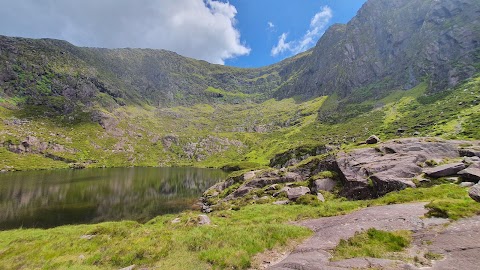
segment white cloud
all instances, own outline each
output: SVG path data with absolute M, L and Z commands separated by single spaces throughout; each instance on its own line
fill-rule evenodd
M 285 42 L 288 34 L 287 33 L 283 33 L 279 38 L 279 40 L 276 46 L 272 48 L 271 53 L 272 56 L 276 56 L 288 50 L 291 50 L 291 44 Z
M 279 38 L 277 45 L 272 48 L 271 53 L 272 56 L 276 56 L 287 51 L 293 54 L 296 54 L 304 51 L 308 49 L 315 44 L 315 43 L 323 34 L 327 25 L 333 17 L 333 13 L 330 7 L 324 6 L 321 11 L 315 14 L 310 23 L 310 27 L 301 39 L 299 40 L 286 41 L 287 33 L 283 33 Z
M 268 27 L 269 29 L 270 27 L 270 29 L 275 27 L 275 25 L 270 21 L 267 23 Z
M 183 55 L 216 63 L 223 64 L 226 59 L 249 54 L 250 50 L 240 39 L 240 33 L 235 26 L 237 10 L 232 4 L 211 0 L 145 0 L 141 1 L 119 0 L 42 0 L 0 0 L 0 34 L 16 36 L 39 38 L 45 37 L 63 39 L 80 46 L 119 48 L 123 47 L 164 49 L 171 50 Z

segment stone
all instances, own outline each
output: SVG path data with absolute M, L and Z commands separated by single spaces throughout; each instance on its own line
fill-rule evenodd
M 409 187 L 414 188 L 416 187 L 411 178 L 392 177 L 388 174 L 384 173 L 378 173 L 369 177 L 372 181 L 376 196 L 382 196 L 390 192 L 395 191 L 402 190 Z
M 276 201 L 272 203 L 275 205 L 285 205 L 289 203 L 291 201 L 287 200 L 282 200 L 280 201 Z
M 297 187 L 288 189 L 286 192 L 287 196 L 289 200 L 295 200 L 304 195 L 308 193 L 310 193 L 310 189 L 308 187 L 300 186 L 302 187 Z
M 171 223 L 174 224 L 180 223 L 181 219 L 180 218 L 176 218 L 172 220 Z
M 366 141 L 367 144 L 376 144 L 380 142 L 380 139 L 375 135 L 371 135 Z
M 459 177 L 448 177 L 444 179 L 446 180 L 453 183 L 458 183 L 459 181 Z
M 470 167 L 466 169 L 461 171 L 458 173 L 462 178 L 464 180 L 468 180 L 476 183 L 480 181 L 480 169 L 478 168 L 472 168 Z
M 301 174 L 293 172 L 282 172 L 279 170 L 274 171 L 266 172 L 258 175 L 244 185 L 248 187 L 261 188 L 275 184 L 292 182 L 296 182 L 305 180 Z
M 325 202 L 325 200 L 324 196 L 320 193 L 317 194 L 317 199 L 322 202 Z
M 461 163 L 450 163 L 452 164 L 447 164 L 439 166 L 432 168 L 426 169 L 423 171 L 427 176 L 432 177 L 438 178 L 439 177 L 451 176 L 455 175 L 466 168 L 465 164 Z
M 471 187 L 475 185 L 475 183 L 473 182 L 463 182 L 458 185 L 461 187 Z
M 276 197 L 283 193 L 285 193 L 290 189 L 292 188 L 289 187 L 285 187 L 283 188 L 279 191 L 273 194 L 273 197 Z
M 459 149 L 459 154 L 460 156 L 469 157 L 480 157 L 480 150 L 476 149 Z
M 79 170 L 87 168 L 85 167 L 87 166 L 83 163 L 72 163 L 68 165 L 70 166 L 69 167 L 72 169 Z
M 472 186 L 469 191 L 469 196 L 474 200 L 480 203 L 480 184 L 475 184 L 477 185 Z
M 239 188 L 234 192 L 226 197 L 225 199 L 228 200 L 239 198 L 244 196 L 249 193 L 249 192 L 254 189 L 251 187 L 247 187 L 243 186 Z
M 255 173 L 255 171 L 251 171 L 246 173 L 243 175 L 244 180 L 247 181 L 253 179 L 255 176 L 256 171 Z
M 473 157 L 465 157 L 463 158 L 463 162 L 467 164 L 472 164 L 478 162 L 480 162 L 480 157 L 475 156 Z
M 210 218 L 206 215 L 199 215 L 198 218 L 198 225 L 210 225 L 211 223 L 211 222 Z
M 336 185 L 337 184 L 335 180 L 328 178 L 324 178 L 326 179 L 319 179 L 314 181 L 313 184 L 312 191 L 315 192 L 321 191 L 325 191 L 332 192 Z
M 421 177 L 417 179 L 419 183 L 429 183 L 432 181 L 430 179 Z
M 92 239 L 96 236 L 94 235 L 83 235 L 79 237 L 82 239 L 91 240 Z
M 118 269 L 121 270 L 131 270 L 135 269 L 136 265 L 131 265 L 129 266 L 124 268 Z
M 267 191 L 278 190 L 280 186 L 281 185 L 276 184 L 272 184 L 274 185 L 271 185 L 264 190 Z

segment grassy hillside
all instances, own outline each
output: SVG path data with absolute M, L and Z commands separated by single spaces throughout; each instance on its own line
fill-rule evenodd
M 22 229 L 0 232 L 0 269 L 117 269 L 135 264 L 138 268 L 183 269 L 246 269 L 253 265 L 253 257 L 258 253 L 266 250 L 285 246 L 293 240 L 299 241 L 311 235 L 311 231 L 305 228 L 292 225 L 286 222 L 318 217 L 333 216 L 348 213 L 358 209 L 370 206 L 418 201 L 445 200 L 451 206 L 446 213 L 464 217 L 475 215 L 480 209 L 477 203 L 469 198 L 465 189 L 449 184 L 430 188 L 407 189 L 399 192 L 389 194 L 383 198 L 367 201 L 348 201 L 338 198 L 331 198 L 319 205 L 303 205 L 299 204 L 287 205 L 255 204 L 245 207 L 238 211 L 229 210 L 217 211 L 209 215 L 212 221 L 211 226 L 198 226 L 198 213 L 184 212 L 177 216 L 169 215 L 160 216 L 144 224 L 128 221 L 103 223 L 91 225 L 69 225 L 46 230 L 40 229 Z M 454 209 L 455 205 L 462 205 L 475 211 L 465 212 L 462 208 Z M 176 217 L 179 223 L 171 223 Z
M 0 164 L 0 169 L 11 170 L 66 168 L 75 163 L 82 163 L 87 167 L 120 166 L 163 166 L 182 165 L 208 167 L 218 167 L 233 163 L 248 163 L 252 166 L 268 165 L 269 161 L 274 155 L 299 146 L 311 147 L 322 144 L 332 144 L 343 148 L 364 140 L 373 133 L 384 139 L 406 136 L 439 136 L 447 138 L 480 139 L 480 77 L 476 76 L 455 88 L 438 94 L 426 94 L 426 85 L 422 83 L 410 90 L 397 90 L 382 99 L 370 99 L 361 103 L 345 102 L 334 95 L 301 102 L 292 98 L 280 100 L 271 99 L 260 103 L 248 102 L 237 104 L 225 103 L 159 108 L 147 105 L 127 105 L 117 107 L 109 111 L 100 108 L 98 112 L 78 113 L 73 120 L 68 116 L 58 115 L 43 106 L 17 106 L 19 101 L 13 98 L 0 100 Z M 29 145 L 28 149 L 22 148 L 22 143 Z

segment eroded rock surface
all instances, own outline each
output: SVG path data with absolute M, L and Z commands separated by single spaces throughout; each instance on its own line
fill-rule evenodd
M 451 160 L 460 157 L 459 149 L 459 145 L 466 142 L 456 141 L 447 141 L 434 138 L 409 138 L 405 139 L 393 140 L 381 144 L 375 148 L 365 148 L 353 150 L 349 152 L 341 152 L 337 155 L 336 160 L 344 185 L 342 195 L 354 199 L 364 199 L 384 195 L 389 192 L 415 186 L 413 179 L 421 174 L 427 160 Z M 454 175 L 466 167 L 464 163 L 457 163 L 453 165 L 448 164 L 439 168 L 427 169 L 430 175 L 441 176 Z
M 297 224 L 304 226 L 316 232 L 312 237 L 300 245 L 285 258 L 276 264 L 267 269 L 283 270 L 298 269 L 308 270 L 321 269 L 360 269 L 369 267 L 367 263 L 370 259 L 363 259 L 347 260 L 336 262 L 330 262 L 331 255 L 329 251 L 335 248 L 341 239 L 347 239 L 353 236 L 355 232 L 372 228 L 390 231 L 399 230 L 421 230 L 426 228 L 431 225 L 444 223 L 448 220 L 440 219 L 426 219 L 422 218 L 426 212 L 423 203 L 415 203 L 411 204 L 392 205 L 367 208 L 353 213 L 342 216 L 331 217 L 302 221 Z M 400 267 L 407 266 L 405 262 L 398 265 L 399 261 L 379 260 L 372 260 L 381 269 L 405 269 Z

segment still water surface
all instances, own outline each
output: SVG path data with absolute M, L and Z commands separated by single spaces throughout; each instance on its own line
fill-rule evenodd
M 224 178 L 226 174 L 220 170 L 193 168 L 109 168 L 103 169 L 36 171 L 5 173 L 0 174 L 0 229 L 7 229 L 23 227 L 36 227 L 47 228 L 67 224 L 92 223 L 115 220 L 129 220 L 146 221 L 160 214 L 175 213 L 190 208 L 202 193 L 209 187 Z

